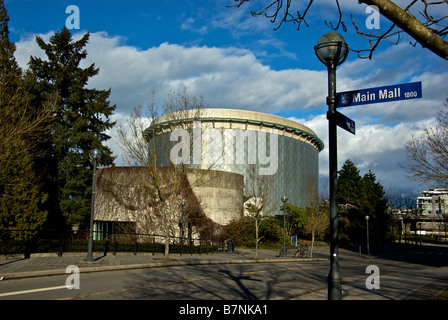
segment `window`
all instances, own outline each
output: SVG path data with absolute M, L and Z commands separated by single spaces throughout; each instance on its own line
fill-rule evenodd
M 114 232 L 114 222 L 106 221 L 96 221 L 94 225 L 94 229 L 93 240 L 102 240 L 107 237 Z

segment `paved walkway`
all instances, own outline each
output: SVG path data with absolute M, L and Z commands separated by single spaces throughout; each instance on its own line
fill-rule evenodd
M 25 259 L 19 256 L 0 257 L 0 280 L 66 274 L 66 268 L 71 265 L 77 266 L 81 272 L 93 272 L 157 267 L 208 264 L 256 263 L 279 262 L 327 260 L 329 257 L 329 251 L 328 247 L 322 247 L 318 249 L 314 249 L 313 258 L 296 258 L 292 257 L 292 249 L 289 253 L 288 257 L 278 257 L 280 250 L 259 250 L 257 259 L 254 258 L 255 254 L 255 249 L 235 249 L 234 253 L 223 252 L 212 254 L 193 255 L 187 254 L 171 254 L 168 260 L 162 255 L 123 253 L 117 253 L 115 256 L 110 253 L 105 256 L 100 253 L 93 253 L 95 261 L 91 262 L 85 262 L 86 253 L 66 253 L 60 257 L 55 254 L 32 254 L 30 259 Z

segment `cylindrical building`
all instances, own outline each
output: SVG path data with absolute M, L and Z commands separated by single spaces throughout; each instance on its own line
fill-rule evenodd
M 319 166 L 318 155 L 324 146 L 322 142 L 310 128 L 291 120 L 277 116 L 251 111 L 228 109 L 203 109 L 196 112 L 178 112 L 160 117 L 146 131 L 150 139 L 157 138 L 158 144 L 169 145 L 163 156 L 160 156 L 158 165 L 165 165 L 170 161 L 176 164 L 182 163 L 197 169 L 223 171 L 241 174 L 244 178 L 244 199 L 263 197 L 269 199 L 269 204 L 278 209 L 270 211 L 276 215 L 282 203 L 280 198 L 286 195 L 290 204 L 301 207 L 309 206 L 317 202 Z M 214 207 L 209 206 L 204 210 L 212 212 Z

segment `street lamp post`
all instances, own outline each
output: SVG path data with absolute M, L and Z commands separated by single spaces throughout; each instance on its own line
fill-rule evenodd
M 102 154 L 101 150 L 97 148 L 93 148 L 95 149 L 92 149 L 89 155 L 90 157 L 93 161 L 93 171 L 92 192 L 91 207 L 90 222 L 88 242 L 88 252 L 86 257 L 83 261 L 94 261 L 93 254 L 92 255 L 93 247 L 93 229 L 94 207 L 95 198 L 96 180 L 96 169 L 97 161 L 101 158 Z
M 366 221 L 367 231 L 366 237 L 367 235 L 366 241 L 367 239 L 366 243 L 367 247 L 367 255 L 370 255 L 369 246 L 369 217 L 367 214 L 365 217 Z
M 329 178 L 330 200 L 330 271 L 328 277 L 328 300 L 338 300 L 342 299 L 341 279 L 339 271 L 338 242 L 338 215 L 337 192 L 337 130 L 336 95 L 336 67 L 344 62 L 348 54 L 348 47 L 343 37 L 336 32 L 331 32 L 322 36 L 314 48 L 317 56 L 321 62 L 327 66 L 328 70 L 328 92 L 327 103 L 328 107 L 327 118 L 329 121 Z
M 285 204 L 288 199 L 286 196 L 283 196 L 281 199 L 281 200 L 283 203 L 283 251 L 283 257 L 286 257 L 286 217 Z
M 420 236 L 419 239 L 420 237 L 420 245 L 422 245 L 422 231 L 423 233 L 422 228 L 422 222 L 419 222 L 418 225 L 419 225 L 418 232 Z

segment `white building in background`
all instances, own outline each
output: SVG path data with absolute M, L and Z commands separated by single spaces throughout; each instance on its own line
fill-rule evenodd
M 447 237 L 448 219 L 448 189 L 429 189 L 429 191 L 422 191 L 422 196 L 417 197 L 416 204 L 417 213 L 415 230 L 418 234 L 443 237 Z
M 448 189 L 431 189 L 428 191 L 423 191 L 421 196 L 417 198 L 417 208 L 423 217 L 432 217 L 440 215 L 447 213 L 448 197 Z

